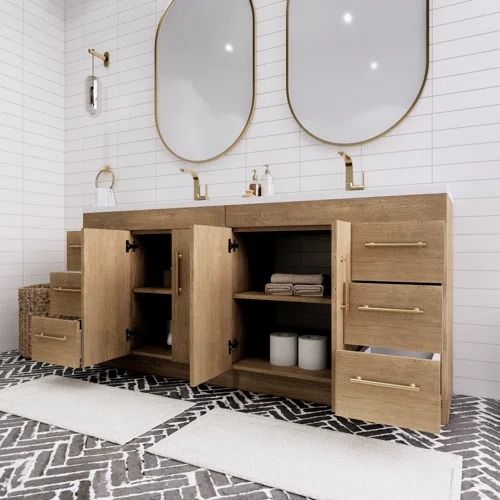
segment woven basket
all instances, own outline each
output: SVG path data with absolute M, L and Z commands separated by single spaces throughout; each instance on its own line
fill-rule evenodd
M 47 316 L 49 312 L 49 296 L 50 284 L 38 284 L 25 287 L 19 289 L 18 293 L 19 301 L 19 349 L 22 355 L 27 358 L 31 358 L 31 316 Z

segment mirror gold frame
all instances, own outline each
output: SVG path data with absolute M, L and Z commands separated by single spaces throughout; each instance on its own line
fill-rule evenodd
M 426 4 L 426 23 L 425 44 L 426 48 L 425 57 L 426 61 L 425 68 L 421 84 L 415 98 L 406 111 L 395 123 L 376 134 L 365 139 L 351 142 L 335 142 L 319 137 L 308 130 L 303 124 L 293 106 L 292 100 L 290 96 L 290 38 L 291 34 L 290 25 L 290 8 L 291 2 L 296 0 L 287 0 L 286 19 L 286 90 L 288 103 L 293 116 L 302 129 L 307 132 L 310 136 L 323 143 L 341 146 L 353 146 L 372 141 L 383 136 L 396 127 L 408 116 L 419 100 L 422 94 L 428 79 L 430 54 L 429 46 L 430 16 L 430 0 L 425 0 Z
M 255 108 L 256 94 L 256 22 L 255 9 L 253 4 L 253 0 L 247 0 L 250 6 L 251 11 L 252 33 L 252 85 L 251 89 L 252 95 L 250 109 L 245 123 L 241 131 L 230 145 L 215 155 L 202 159 L 190 159 L 182 156 L 175 152 L 163 135 L 159 126 L 158 113 L 159 92 L 158 85 L 158 71 L 159 37 L 161 29 L 172 7 L 177 0 L 171 0 L 165 11 L 162 15 L 157 26 L 155 40 L 154 69 L 154 77 L 155 89 L 154 94 L 155 124 L 161 141 L 168 151 L 181 160 L 188 161 L 192 163 L 203 163 L 215 160 L 221 157 L 237 145 L 249 127 Z

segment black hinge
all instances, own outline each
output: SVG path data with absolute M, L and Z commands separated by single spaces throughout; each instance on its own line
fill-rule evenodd
M 135 250 L 139 248 L 139 244 L 134 241 L 130 242 L 129 240 L 126 240 L 126 253 L 128 253 L 132 250 L 134 253 L 135 251 Z
M 126 329 L 126 337 L 127 341 L 131 340 L 135 338 L 137 334 L 137 332 L 135 328 L 130 328 L 132 329 Z
M 239 340 L 235 339 L 233 340 L 229 340 L 228 342 L 228 346 L 229 354 L 231 354 L 238 349 L 238 348 L 240 344 Z
M 234 240 L 228 239 L 228 253 L 235 252 L 238 247 L 239 249 L 239 244 Z

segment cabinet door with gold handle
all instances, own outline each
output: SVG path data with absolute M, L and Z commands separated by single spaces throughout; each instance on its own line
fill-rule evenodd
M 172 320 L 172 360 L 181 363 L 185 364 L 189 362 L 189 333 L 190 295 L 191 291 L 190 276 L 190 233 L 189 229 L 177 229 L 172 231 L 172 261 L 173 273 Z

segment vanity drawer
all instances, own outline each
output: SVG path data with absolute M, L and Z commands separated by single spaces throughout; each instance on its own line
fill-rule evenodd
M 371 421 L 430 432 L 439 432 L 441 415 L 440 374 L 440 361 L 352 351 L 337 351 L 335 359 L 335 410 L 338 416 Z
M 81 317 L 82 306 L 81 291 L 77 289 L 51 288 L 50 293 L 50 299 L 49 314 L 52 316 L 66 316 L 78 318 Z
M 41 361 L 75 368 L 80 367 L 81 351 L 81 328 L 79 320 L 67 320 L 33 316 L 31 322 L 32 358 L 37 361 Z
M 66 271 L 64 272 L 50 272 L 50 283 L 52 289 L 57 288 L 62 289 L 81 290 L 81 271 Z
M 82 231 L 67 231 L 67 269 L 70 271 L 81 271 L 82 240 Z
M 427 222 L 359 223 L 352 224 L 352 281 L 367 281 L 421 283 L 443 283 L 445 275 L 445 227 L 443 221 L 431 221 Z
M 344 343 L 352 345 L 375 346 L 441 353 L 443 341 L 443 291 L 442 286 L 362 283 L 352 283 L 349 288 L 350 308 L 344 315 Z

